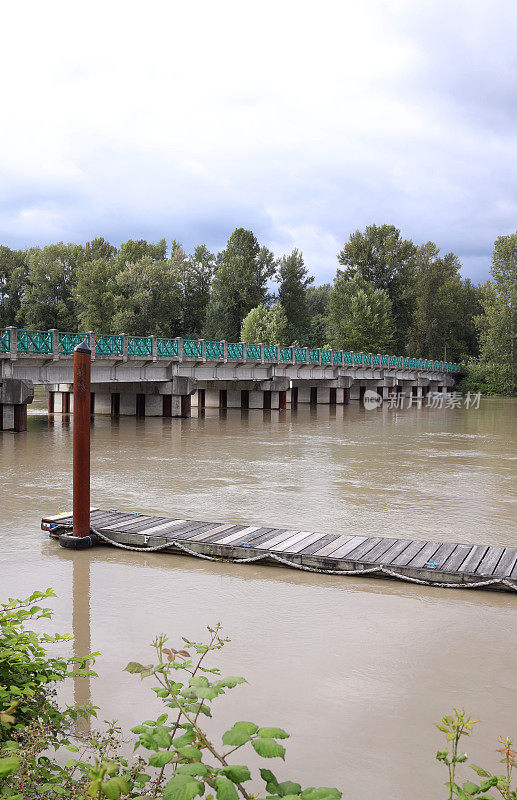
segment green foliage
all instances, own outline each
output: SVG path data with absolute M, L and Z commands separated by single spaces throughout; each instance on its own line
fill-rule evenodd
M 348 280 L 358 276 L 376 288 L 386 291 L 392 304 L 392 311 L 395 324 L 395 333 L 394 346 L 400 353 L 405 349 L 408 333 L 412 322 L 414 307 L 415 277 L 415 255 L 417 248 L 412 241 L 402 239 L 400 232 L 394 225 L 366 226 L 364 233 L 357 230 L 351 236 L 338 255 L 338 261 L 345 268 L 343 274 Z M 358 349 L 369 350 L 365 344 Z
M 165 707 L 159 718 L 146 720 L 132 729 L 136 737 L 135 750 L 141 752 L 129 762 L 121 753 L 121 730 L 112 722 L 103 734 L 94 731 L 74 744 L 70 724 L 79 711 L 72 709 L 60 710 L 48 700 L 48 686 L 71 675 L 91 675 L 85 668 L 85 659 L 70 660 L 78 668 L 71 674 L 68 662 L 47 658 L 42 642 L 53 642 L 70 637 L 41 637 L 23 628 L 27 619 L 49 618 L 50 610 L 31 606 L 38 598 L 54 596 L 52 592 L 34 593 L 27 601 L 11 601 L 2 608 L 0 635 L 0 705 L 3 710 L 4 741 L 0 743 L 0 796 L 14 800 L 35 800 L 40 797 L 86 800 L 90 798 L 186 800 L 206 796 L 206 800 L 249 800 L 256 797 L 243 786 L 253 778 L 249 765 L 234 762 L 254 753 L 263 758 L 285 758 L 285 747 L 277 742 L 290 736 L 284 729 L 272 726 L 262 727 L 252 721 L 238 721 L 219 738 L 206 734 L 200 719 L 211 720 L 214 701 L 246 681 L 241 676 L 221 676 L 219 669 L 208 665 L 208 656 L 223 647 L 229 639 L 222 637 L 220 624 L 209 630 L 208 642 L 196 642 L 185 639 L 177 649 L 168 644 L 167 637 L 160 635 L 153 641 L 154 663 L 129 662 L 125 669 L 129 674 L 153 681 L 152 689 Z M 290 781 L 278 782 L 271 771 L 261 769 L 260 774 L 269 796 L 294 800 L 340 800 L 341 794 L 336 788 L 302 789 L 301 784 Z M 74 756 L 63 762 L 63 757 L 47 755 L 50 750 L 61 751 L 66 747 Z M 6 680 L 12 673 L 21 689 L 21 697 Z M 38 687 L 46 689 L 38 697 Z
M 445 735 L 445 748 L 436 752 L 436 759 L 447 767 L 448 773 L 448 780 L 445 785 L 448 791 L 448 800 L 468 800 L 472 798 L 479 800 L 494 800 L 493 790 L 497 790 L 498 796 L 506 800 L 517 800 L 517 787 L 512 787 L 512 774 L 517 765 L 516 759 L 517 755 L 513 747 L 513 740 L 506 737 L 499 737 L 500 746 L 497 750 L 502 756 L 499 762 L 504 765 L 503 774 L 494 774 L 480 766 L 471 765 L 471 769 L 480 777 L 485 779 L 478 783 L 468 780 L 459 785 L 457 781 L 458 764 L 466 764 L 468 757 L 466 753 L 462 753 L 459 748 L 462 738 L 470 735 L 474 726 L 478 721 L 467 716 L 464 710 L 454 709 L 454 714 L 444 716 L 440 723 L 436 723 L 436 727 Z
M 328 341 L 334 349 L 348 349 L 368 352 L 387 353 L 391 350 L 394 338 L 394 325 L 391 302 L 386 291 L 376 287 L 359 276 L 350 279 L 339 269 L 330 296 L 328 323 Z
M 150 255 L 144 255 L 139 260 L 132 262 L 127 261 L 116 277 L 117 293 L 115 300 L 115 312 L 112 324 L 114 330 L 145 336 L 153 333 L 158 336 L 171 337 L 180 335 L 182 320 L 182 306 L 181 275 L 178 265 L 177 253 L 175 259 L 154 261 Z
M 517 394 L 517 233 L 507 236 L 501 236 L 495 242 L 492 260 L 491 273 L 493 280 L 488 282 L 483 289 L 482 306 L 484 311 L 478 318 L 481 345 L 480 362 L 484 367 L 491 364 L 496 364 L 499 372 L 499 380 L 498 387 L 501 393 L 512 395 Z
M 83 249 L 80 245 L 59 243 L 40 248 L 32 248 L 27 255 L 27 275 L 20 309 L 16 318 L 17 324 L 36 329 L 47 330 L 51 328 L 57 328 L 63 331 L 75 331 L 78 326 L 76 301 L 77 269 L 83 258 Z
M 4 246 L 0 246 L 0 328 L 14 325 L 21 306 L 23 290 L 27 277 L 26 252 L 14 250 Z
M 218 340 L 238 341 L 242 321 L 251 310 L 265 302 L 267 293 L 267 282 L 275 273 L 275 264 L 273 254 L 265 247 L 261 248 L 254 234 L 242 228 L 237 228 L 232 234 L 225 249 L 218 254 L 212 287 L 212 293 L 206 319 L 206 336 Z
M 462 281 L 460 274 L 460 262 L 452 252 L 440 258 L 439 249 L 430 242 L 418 249 L 415 258 L 416 269 L 415 284 L 415 310 L 413 324 L 410 333 L 409 350 L 417 356 L 428 358 L 459 361 L 467 354 L 475 354 L 477 350 L 475 318 L 480 312 L 480 293 L 468 280 Z
M 50 588 L 43 592 L 34 592 L 30 597 L 23 600 L 11 599 L 0 607 L 0 743 L 9 738 L 12 729 L 21 730 L 28 725 L 35 722 L 51 726 L 59 726 L 62 718 L 51 700 L 53 687 L 73 674 L 89 674 L 85 668 L 85 661 L 77 665 L 74 660 L 47 656 L 46 644 L 70 640 L 71 636 L 39 634 L 25 628 L 26 622 L 52 618 L 50 609 L 37 605 L 40 601 L 56 596 Z
M 263 304 L 251 310 L 242 322 L 240 337 L 241 341 L 252 344 L 258 343 L 271 344 L 283 343 L 287 341 L 287 333 L 288 325 L 286 316 L 282 307 L 278 302 L 268 308 Z
M 278 298 L 280 304 L 284 310 L 287 320 L 285 339 L 278 339 L 277 342 L 307 342 L 310 331 L 310 317 L 306 289 L 315 279 L 309 275 L 304 263 L 302 253 L 296 249 L 288 256 L 284 256 L 279 260 L 276 278 L 279 284 Z

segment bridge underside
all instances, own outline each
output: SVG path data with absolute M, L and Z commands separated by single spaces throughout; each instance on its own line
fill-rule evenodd
M 397 393 L 420 400 L 430 390 L 450 391 L 455 379 L 444 372 L 396 368 L 335 367 L 329 366 L 206 363 L 167 361 L 96 359 L 92 363 L 92 414 L 142 416 L 185 417 L 190 415 L 192 407 L 205 408 L 283 409 L 294 408 L 300 404 L 347 404 L 361 399 L 367 388 L 386 398 Z M 26 404 L 33 400 L 33 384 L 42 385 L 47 392 L 49 413 L 73 413 L 73 364 L 71 358 L 47 359 L 33 359 L 29 357 L 0 361 L 0 386 L 4 387 L 4 401 L 0 392 L 0 429 L 25 430 Z M 6 394 L 8 385 L 24 386 L 25 394 Z

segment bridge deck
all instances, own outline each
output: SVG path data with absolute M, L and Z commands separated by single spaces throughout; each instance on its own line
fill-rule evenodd
M 147 549 L 159 547 L 161 552 L 201 555 L 230 560 L 248 559 L 254 562 L 272 563 L 315 570 L 343 572 L 347 574 L 410 579 L 435 585 L 452 584 L 466 587 L 473 584 L 478 587 L 517 591 L 517 548 L 421 540 L 315 533 L 310 531 L 172 518 L 109 510 L 91 509 L 91 526 L 114 543 Z M 59 535 L 59 524 L 71 519 L 71 514 L 43 517 L 42 530 L 51 530 L 51 536 Z

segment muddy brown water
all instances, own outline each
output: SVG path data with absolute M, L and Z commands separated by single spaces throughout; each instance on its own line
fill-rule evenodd
M 463 706 L 482 721 L 466 746 L 475 761 L 495 767 L 497 735 L 517 735 L 515 690 L 517 670 L 516 628 L 517 595 L 482 591 L 442 590 L 380 580 L 339 578 L 265 566 L 212 563 L 180 556 L 129 553 L 101 547 L 80 554 L 64 550 L 38 530 L 42 515 L 71 508 L 71 454 L 73 418 L 47 418 L 42 395 L 30 410 L 27 434 L 0 433 L 0 596 L 24 596 L 35 588 L 55 587 L 53 630 L 75 630 L 77 651 L 100 650 L 99 679 L 75 684 L 75 699 L 90 698 L 102 708 L 101 719 L 118 718 L 125 728 L 158 714 L 156 701 L 144 682 L 121 671 L 129 660 L 149 661 L 153 656 L 148 645 L 156 632 L 167 631 L 174 645 L 183 634 L 201 638 L 204 626 L 220 620 L 232 641 L 216 659 L 224 673 L 245 675 L 249 682 L 215 703 L 214 737 L 238 718 L 285 727 L 290 733 L 285 764 L 277 759 L 265 762 L 280 778 L 342 788 L 345 798 L 417 798 L 429 800 L 444 796 L 445 773 L 433 757 L 442 740 L 432 723 L 454 706 Z M 485 400 L 478 409 L 363 410 L 355 403 L 347 407 L 300 407 L 297 412 L 228 411 L 223 418 L 215 411 L 187 420 L 95 418 L 92 428 L 92 495 L 96 506 L 207 519 L 321 531 L 517 545 L 517 401 Z

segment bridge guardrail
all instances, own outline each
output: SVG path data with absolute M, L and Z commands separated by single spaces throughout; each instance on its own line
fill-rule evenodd
M 153 341 L 156 348 L 156 358 L 225 360 L 230 361 L 318 365 L 398 368 L 457 373 L 461 371 L 461 365 L 457 363 L 429 360 L 411 357 L 295 346 L 250 344 L 219 341 L 189 340 L 107 334 L 92 334 L 96 356 L 153 358 Z M 11 327 L 0 329 L 0 354 L 10 354 L 13 346 L 17 355 L 72 355 L 75 346 L 84 341 L 89 341 L 90 333 L 84 333 L 22 330 Z M 59 352 L 54 353 L 55 346 Z

